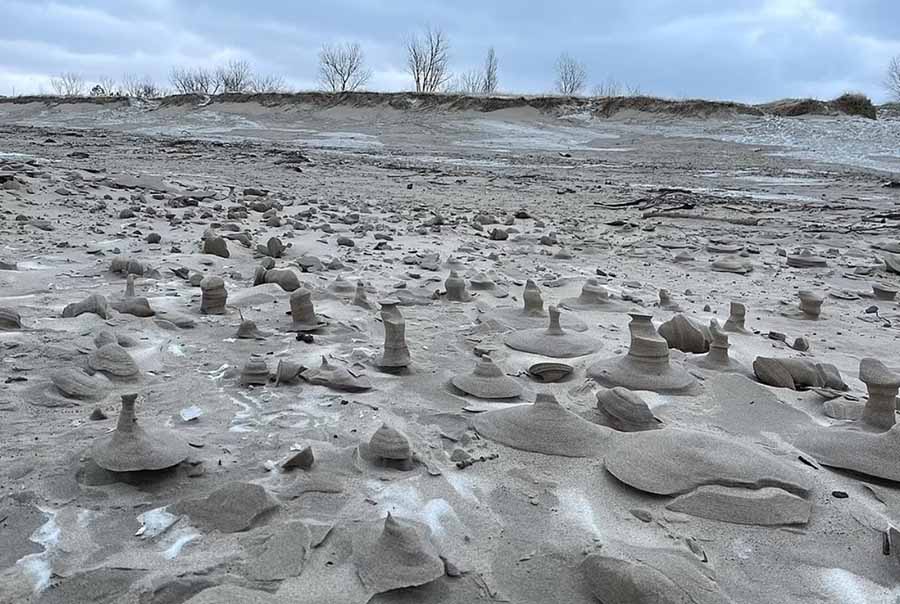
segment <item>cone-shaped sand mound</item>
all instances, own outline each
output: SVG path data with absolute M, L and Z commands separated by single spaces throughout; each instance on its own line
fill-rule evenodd
M 560 327 L 560 312 L 554 307 L 549 307 L 549 324 L 548 328 L 530 329 L 511 334 L 506 339 L 506 344 L 511 348 L 525 352 L 556 358 L 568 358 L 586 355 L 594 352 L 600 348 L 600 342 L 590 336 L 569 332 Z
M 628 353 L 623 357 L 616 357 L 599 361 L 588 369 L 587 375 L 606 387 L 620 386 L 633 390 L 645 390 L 675 394 L 690 391 L 696 384 L 696 379 L 679 364 L 670 362 L 668 344 L 657 332 L 652 323 L 649 315 L 633 313 L 629 327 L 631 340 Z
M 451 379 L 451 383 L 460 390 L 472 396 L 485 399 L 501 399 L 518 397 L 522 392 L 522 388 L 520 384 L 508 376 L 493 362 L 489 356 L 485 355 L 478 360 L 472 373 L 455 376 Z
M 590 457 L 602 455 L 612 433 L 610 429 L 590 423 L 562 407 L 552 394 L 540 393 L 533 404 L 515 406 L 487 412 L 475 417 L 474 425 L 479 434 L 489 439 L 514 448 L 551 455 L 571 457 Z
M 189 452 L 188 445 L 171 431 L 151 428 L 144 428 L 136 421 L 134 409 L 137 394 L 122 395 L 122 407 L 116 429 L 110 434 L 97 438 L 92 445 L 90 450 L 93 460 L 102 468 L 116 472 L 123 472 L 164 469 L 176 465 L 188 457 Z
M 431 533 L 427 527 L 408 520 L 396 518 L 389 513 L 383 522 L 380 521 L 367 526 L 353 539 L 353 559 L 359 578 L 366 587 L 376 593 L 427 584 L 444 574 L 444 566 L 429 538 Z

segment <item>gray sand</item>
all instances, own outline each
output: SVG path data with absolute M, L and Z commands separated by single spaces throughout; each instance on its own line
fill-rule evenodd
M 872 283 L 900 286 L 883 259 L 897 245 L 899 190 L 880 186 L 900 167 L 895 151 L 900 122 L 819 117 L 770 119 L 719 115 L 695 119 L 628 112 L 610 118 L 515 106 L 491 112 L 363 106 L 263 105 L 219 99 L 201 108 L 195 99 L 170 104 L 0 103 L 0 308 L 9 310 L 0 330 L 0 544 L 0 602 L 368 602 L 374 595 L 357 577 L 352 540 L 361 526 L 393 515 L 426 527 L 442 568 L 432 563 L 424 585 L 376 596 L 374 602 L 597 602 L 582 562 L 598 554 L 663 570 L 622 568 L 615 575 L 639 573 L 638 590 L 675 581 L 695 602 L 891 602 L 899 598 L 896 557 L 882 554 L 883 534 L 897 524 L 897 482 L 879 481 L 877 499 L 860 476 L 825 464 L 881 474 L 897 465 L 891 451 L 836 450 L 847 436 L 880 447 L 879 433 L 825 415 L 823 393 L 768 387 L 686 361 L 694 358 L 673 350 L 671 361 L 696 388 L 678 395 L 637 391 L 663 428 L 628 434 L 586 422 L 597 402 L 589 366 L 627 354 L 629 310 L 651 315 L 657 327 L 676 312 L 656 305 L 661 288 L 696 324 L 725 323 L 732 300 L 746 305 L 745 334 L 729 330 L 728 356 L 749 369 L 756 357 L 804 359 L 837 367 L 855 404 L 866 404 L 858 361 L 870 357 L 898 370 L 899 302 L 874 297 Z M 472 371 L 475 353 L 487 353 L 521 389 L 527 406 L 538 388 L 561 401 L 576 437 L 553 431 L 559 422 L 521 430 L 524 443 L 469 427 L 513 407 L 459 396 L 447 383 Z M 187 459 L 174 468 L 116 476 L 91 464 L 89 449 L 114 429 L 121 393 L 138 392 L 140 425 L 172 431 L 189 446 Z M 510 326 L 503 308 L 521 312 L 526 279 L 539 285 L 544 307 L 564 305 L 562 328 L 599 344 L 598 352 L 573 358 L 567 380 L 539 385 L 526 368 L 552 359 L 504 345 L 514 328 L 546 328 L 547 314 Z M 355 393 L 301 380 L 240 386 L 240 369 L 254 353 L 274 372 L 280 360 L 315 368 L 322 360 L 366 377 L 368 390 Z M 65 398 L 50 379 L 58 370 L 84 370 L 103 330 L 133 359 L 103 380 L 93 399 Z M 378 467 L 356 453 L 384 422 L 407 435 L 416 461 L 406 470 Z M 252 284 L 260 264 L 293 274 L 315 307 L 308 324 L 292 327 L 290 295 L 279 282 Z M 398 298 L 408 354 L 398 343 L 396 368 L 380 368 L 386 328 L 378 301 Z M 753 525 L 676 512 L 666 506 L 712 491 Z M 789 526 L 764 526 L 780 486 L 809 506 L 809 520 Z M 115 310 L 136 262 L 134 290 L 156 314 L 144 317 Z M 468 282 L 471 302 L 443 302 L 440 293 L 451 269 Z M 800 289 L 825 296 L 818 321 L 795 318 Z M 226 307 L 202 313 L 203 279 L 227 291 Z M 609 293 L 607 305 L 577 303 L 588 278 Z M 281 464 L 308 445 L 316 452 L 312 468 L 285 470 Z M 221 237 L 229 257 L 201 253 L 208 228 Z M 805 248 L 826 259 L 828 266 L 787 266 Z M 235 337 L 240 321 L 253 321 L 265 339 Z M 89 312 L 63 318 L 63 309 L 93 297 Z M 363 282 L 369 304 L 352 305 L 353 291 Z M 123 273 L 109 270 L 116 257 L 126 260 Z M 495 227 L 509 233 L 503 241 L 489 238 Z M 808 351 L 789 347 L 804 337 Z M 226 486 L 230 496 L 206 498 Z M 96 406 L 108 419 L 89 419 Z M 497 285 L 481 290 L 485 274 Z

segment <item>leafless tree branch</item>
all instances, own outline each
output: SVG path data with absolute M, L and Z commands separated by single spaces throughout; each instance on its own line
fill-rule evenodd
M 891 59 L 888 68 L 886 79 L 884 84 L 887 90 L 896 101 L 900 102 L 900 54 Z
M 226 93 L 241 93 L 249 91 L 254 78 L 252 69 L 249 63 L 244 60 L 231 60 L 227 64 L 217 67 L 215 71 L 215 77 L 217 89 L 221 92 Z
M 60 96 L 79 96 L 83 95 L 85 87 L 85 82 L 83 77 L 79 74 L 71 72 L 64 72 L 50 79 L 51 86 L 56 94 Z
M 556 64 L 556 88 L 559 93 L 565 95 L 577 95 L 584 87 L 587 76 L 586 69 L 584 65 L 566 53 L 562 53 L 558 58 Z
M 595 86 L 592 92 L 593 96 L 598 97 L 615 97 L 622 96 L 622 84 L 617 80 L 612 77 L 608 77 L 606 80 Z
M 407 70 L 414 80 L 416 92 L 433 93 L 442 90 L 452 78 L 449 69 L 449 42 L 445 34 L 440 29 L 428 27 L 422 35 L 414 34 L 409 37 L 406 43 L 407 59 Z
M 116 81 L 110 77 L 104 76 L 99 78 L 98 82 L 91 90 L 91 96 L 117 96 L 121 95 L 121 91 Z
M 126 96 L 145 99 L 161 96 L 163 91 L 160 88 L 149 76 L 137 76 L 133 74 L 125 74 L 122 79 L 122 93 Z
M 485 94 L 492 94 L 496 93 L 498 86 L 498 60 L 494 48 L 490 47 L 487 53 L 484 66 L 484 71 L 481 84 L 481 92 Z
M 202 67 L 189 68 L 175 67 L 170 71 L 170 82 L 174 90 L 180 94 L 217 94 L 220 90 L 220 83 L 214 72 Z
M 256 75 L 250 84 L 250 92 L 257 93 L 279 93 L 287 91 L 287 87 L 282 77 L 273 75 Z
M 468 95 L 477 95 L 482 93 L 483 87 L 483 75 L 480 69 L 471 69 L 456 76 L 446 87 L 447 90 L 454 93 Z
M 362 50 L 358 43 L 346 43 L 335 46 L 325 44 L 319 52 L 319 64 L 320 84 L 327 90 L 338 92 L 356 91 L 365 85 L 371 76 L 371 71 L 366 67 Z

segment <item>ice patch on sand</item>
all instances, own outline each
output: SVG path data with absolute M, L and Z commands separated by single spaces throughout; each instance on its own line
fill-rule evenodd
M 40 592 L 48 587 L 52 573 L 52 568 L 49 559 L 53 549 L 60 541 L 61 529 L 56 523 L 56 511 L 38 508 L 49 517 L 46 522 L 36 529 L 29 539 L 45 548 L 43 552 L 28 555 L 18 560 L 16 564 L 21 567 L 33 582 L 35 593 Z
M 200 533 L 185 528 L 174 540 L 168 548 L 161 553 L 163 557 L 168 560 L 174 560 L 181 552 L 185 545 L 201 537 Z
M 464 498 L 474 503 L 480 503 L 480 502 L 472 487 L 472 481 L 467 477 L 457 474 L 445 474 L 445 477 L 449 484 Z
M 596 522 L 593 507 L 590 502 L 584 494 L 574 489 L 563 489 L 558 492 L 559 508 L 562 515 L 571 521 L 576 523 L 597 538 L 603 540 L 605 536 Z
M 141 528 L 134 534 L 142 538 L 153 538 L 162 534 L 166 531 L 177 521 L 178 517 L 171 513 L 167 512 L 165 507 L 160 507 L 145 512 L 137 516 L 137 520 L 141 523 Z
M 887 589 L 868 580 L 843 569 L 834 568 L 823 571 L 823 588 L 833 596 L 833 601 L 845 604 L 867 604 L 877 602 L 892 602 L 900 598 L 900 586 L 893 589 Z
M 427 525 L 435 538 L 440 539 L 446 535 L 445 521 L 448 519 L 459 522 L 455 512 L 448 502 L 442 498 L 431 499 L 424 502 L 418 490 L 413 486 L 408 484 L 396 483 L 384 487 L 379 483 L 370 480 L 369 487 L 376 491 L 371 498 L 384 505 L 388 511 L 401 517 L 413 519 Z

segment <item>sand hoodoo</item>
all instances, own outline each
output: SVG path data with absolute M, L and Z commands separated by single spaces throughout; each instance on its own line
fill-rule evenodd
M 292 319 L 291 331 L 307 332 L 317 330 L 327 325 L 327 322 L 315 313 L 314 307 L 311 298 L 311 292 L 305 288 L 300 288 L 293 292 L 290 297 L 290 311 Z
M 632 313 L 629 325 L 631 339 L 628 353 L 623 357 L 616 357 L 599 361 L 588 368 L 587 375 L 602 385 L 609 387 L 620 386 L 633 390 L 648 390 L 663 393 L 679 393 L 688 391 L 696 385 L 696 380 L 681 365 L 670 362 L 668 344 L 657 332 L 652 323 L 650 315 Z
M 413 466 L 412 449 L 408 438 L 398 430 L 386 424 L 382 424 L 373 434 L 368 443 L 361 443 L 359 447 L 360 455 L 365 459 L 382 466 L 403 471 L 411 470 Z
M 565 331 L 560 325 L 560 311 L 555 307 L 549 307 L 549 324 L 547 328 L 530 329 L 510 334 L 504 342 L 511 348 L 525 352 L 556 358 L 568 358 L 586 355 L 594 352 L 600 348 L 600 342 L 589 336 Z
M 461 302 L 467 302 L 471 300 L 471 296 L 467 290 L 465 280 L 458 275 L 457 271 L 450 271 L 449 277 L 445 280 L 446 299 L 450 301 Z
M 661 309 L 677 312 L 681 312 L 681 307 L 671 296 L 671 292 L 667 289 L 662 288 L 658 290 L 658 307 Z
M 96 334 L 94 338 L 94 343 L 96 348 L 99 348 L 107 344 L 112 343 L 118 344 L 124 348 L 136 347 L 138 345 L 138 341 L 130 336 L 116 333 L 109 330 L 101 329 Z
M 746 308 L 743 303 L 733 301 L 730 304 L 730 314 L 723 327 L 724 331 L 728 332 L 745 334 L 750 332 L 745 326 Z
M 787 255 L 787 266 L 797 268 L 812 268 L 827 267 L 827 260 L 823 257 L 815 254 L 807 248 L 804 248 L 797 253 Z
M 285 247 L 281 240 L 276 237 L 269 237 L 265 246 L 261 245 L 257 245 L 257 251 L 263 255 L 272 258 L 282 258 L 285 248 Z
M 799 290 L 798 295 L 800 300 L 799 302 L 800 318 L 811 319 L 818 319 L 821 313 L 821 309 L 824 299 L 824 297 L 811 291 L 805 290 Z
M 265 359 L 259 355 L 253 354 L 245 364 L 241 371 L 240 379 L 242 386 L 257 386 L 268 384 L 270 374 Z
M 208 276 L 203 278 L 200 283 L 201 293 L 201 312 L 205 314 L 216 315 L 226 314 L 227 293 L 224 281 L 221 277 L 215 276 Z
M 900 274 L 900 253 L 891 253 L 887 252 L 882 254 L 882 259 L 888 272 L 891 272 L 896 274 Z
M 332 283 L 328 284 L 328 291 L 338 296 L 344 297 L 353 295 L 356 291 L 356 287 L 339 274 Z
M 144 275 L 145 269 L 142 263 L 138 260 L 119 255 L 115 257 L 111 260 L 109 270 L 114 273 L 128 275 Z
M 254 286 L 270 283 L 277 284 L 283 291 L 292 292 L 300 288 L 301 284 L 298 277 L 294 271 L 290 269 L 267 269 L 263 266 L 258 266 L 254 276 Z
M 640 546 L 614 541 L 604 544 L 602 552 L 589 554 L 581 564 L 579 569 L 587 584 L 590 592 L 596 600 L 605 604 L 729 604 L 733 601 L 721 590 L 711 567 L 687 549 L 663 548 Z
M 684 493 L 701 486 L 714 484 L 744 488 L 777 487 L 799 495 L 806 495 L 810 487 L 802 471 L 779 458 L 758 449 L 741 444 L 732 439 L 698 431 L 675 428 L 666 428 L 623 435 L 605 457 L 604 462 L 608 471 L 621 481 L 637 489 L 656 495 L 672 495 Z
M 134 289 L 133 286 L 130 297 L 127 292 L 124 299 L 115 301 L 111 305 L 116 311 L 126 315 L 132 315 L 136 317 L 153 317 L 156 313 L 150 305 L 150 301 L 146 298 L 134 296 Z
M 524 287 L 522 297 L 523 297 L 524 313 L 533 316 L 544 316 L 544 312 L 543 301 L 540 289 L 532 279 L 527 279 Z
M 242 320 L 240 324 L 235 337 L 239 339 L 247 339 L 262 340 L 267 338 L 270 334 L 259 329 L 255 322 L 251 320 Z
M 0 307 L 0 330 L 16 330 L 22 328 L 21 318 L 19 312 L 13 309 L 6 307 Z
M 202 251 L 205 254 L 209 254 L 224 258 L 228 258 L 231 256 L 225 239 L 217 235 L 209 229 L 203 234 Z
M 116 429 L 111 433 L 95 439 L 90 450 L 91 456 L 97 465 L 107 470 L 115 472 L 126 472 L 164 469 L 177 465 L 189 456 L 189 446 L 175 434 L 168 430 L 153 428 L 143 428 L 138 422 L 135 416 L 135 404 L 138 394 L 124 394 L 122 398 L 122 405 Z
M 885 283 L 881 282 L 872 284 L 873 294 L 876 299 L 887 301 L 893 301 L 896 297 L 898 293 L 898 287 Z
M 372 304 L 369 302 L 365 286 L 362 281 L 358 281 L 354 291 L 354 297 L 352 303 L 354 305 L 363 308 L 368 309 L 372 308 Z
M 583 285 L 579 296 L 577 297 L 563 299 L 560 303 L 562 307 L 574 310 L 592 310 L 614 312 L 622 311 L 626 306 L 612 299 L 608 290 L 596 278 L 589 278 Z
M 704 353 L 708 351 L 711 337 L 707 328 L 693 321 L 682 314 L 678 314 L 668 321 L 660 325 L 658 332 L 666 341 L 669 347 L 688 353 Z
M 52 383 L 64 396 L 74 399 L 98 399 L 104 396 L 108 390 L 110 385 L 109 381 L 97 374 L 91 375 L 80 369 L 70 367 L 56 370 L 50 373 L 50 379 Z
M 563 407 L 551 393 L 539 393 L 533 404 L 516 405 L 479 414 L 473 420 L 475 428 L 481 436 L 513 448 L 550 455 L 570 457 L 594 457 L 602 455 L 612 431 L 587 421 Z
M 522 388 L 520 384 L 505 374 L 500 367 L 496 365 L 488 355 L 483 355 L 477 361 L 474 371 L 469 374 L 454 376 L 450 381 L 455 387 L 469 395 L 484 399 L 500 399 L 513 398 L 522 394 Z
M 711 338 L 709 352 L 704 355 L 688 359 L 688 363 L 704 369 L 734 373 L 738 373 L 749 377 L 753 376 L 753 372 L 738 361 L 729 357 L 728 351 L 730 347 L 728 335 L 719 326 L 717 320 L 711 319 L 708 331 Z
M 859 379 L 866 384 L 868 392 L 868 398 L 863 412 L 862 421 L 869 426 L 879 430 L 889 430 L 896 422 L 897 396 L 900 389 L 900 375 L 891 371 L 881 362 L 872 358 L 865 358 L 860 361 L 859 370 Z
M 597 402 L 595 415 L 598 423 L 622 432 L 635 432 L 662 428 L 662 421 L 655 417 L 645 401 L 639 396 L 626 388 L 616 387 L 609 389 L 603 388 L 596 393 Z
M 124 294 L 126 298 L 135 297 L 135 279 L 133 274 L 129 274 L 126 278 L 126 283 L 125 294 Z
M 389 369 L 397 369 L 409 366 L 411 361 L 410 354 L 405 337 L 405 320 L 398 307 L 399 301 L 389 299 L 381 301 L 381 317 L 385 332 L 384 348 L 383 353 L 374 363 L 379 367 Z
M 543 298 L 540 289 L 530 278 L 526 283 L 522 294 L 523 302 L 523 308 L 501 308 L 488 315 L 507 328 L 515 330 L 536 329 L 545 326 L 548 313 L 544 308 Z M 561 317 L 561 324 L 564 329 L 579 332 L 583 332 L 588 329 L 587 325 L 576 317 L 568 313 Z
M 300 373 L 307 369 L 300 363 L 295 361 L 284 359 L 280 359 L 276 367 L 275 378 L 275 385 L 295 383 L 300 379 Z
M 745 258 L 738 256 L 732 255 L 718 258 L 712 262 L 711 267 L 713 271 L 740 274 L 748 274 L 754 269 L 752 262 Z
M 539 362 L 531 365 L 527 370 L 528 374 L 533 378 L 544 383 L 550 383 L 562 381 L 571 375 L 575 369 L 572 366 L 564 363 L 556 362 Z
M 384 520 L 368 526 L 353 538 L 353 560 L 359 578 L 366 588 L 376 593 L 426 584 L 444 575 L 444 564 L 430 540 L 430 528 L 415 522 L 396 518 L 389 513 Z
M 501 287 L 491 276 L 484 272 L 479 272 L 470 277 L 469 284 L 473 291 L 484 291 L 493 292 L 496 297 L 501 297 L 509 294 L 505 287 Z
M 92 294 L 80 302 L 72 303 L 66 306 L 62 312 L 62 318 L 71 318 L 79 316 L 86 313 L 92 313 L 97 315 L 104 319 L 108 319 L 112 316 L 107 299 L 102 294 Z
M 103 373 L 110 377 L 124 379 L 135 378 L 139 373 L 139 368 L 131 356 L 123 347 L 116 343 L 108 343 L 91 352 L 88 356 L 87 362 L 89 369 Z
M 829 388 L 835 390 L 845 391 L 849 388 L 843 381 L 838 370 L 834 365 L 814 362 L 806 359 L 798 358 L 776 358 L 759 356 L 753 361 L 753 371 L 758 381 L 769 386 L 798 390 L 810 388 Z
M 348 392 L 361 392 L 372 389 L 372 385 L 368 377 L 361 371 L 355 371 L 342 366 L 331 365 L 326 358 L 322 355 L 320 367 L 316 368 L 305 369 L 300 372 L 300 377 L 309 383 L 316 385 L 322 385 L 336 390 Z

